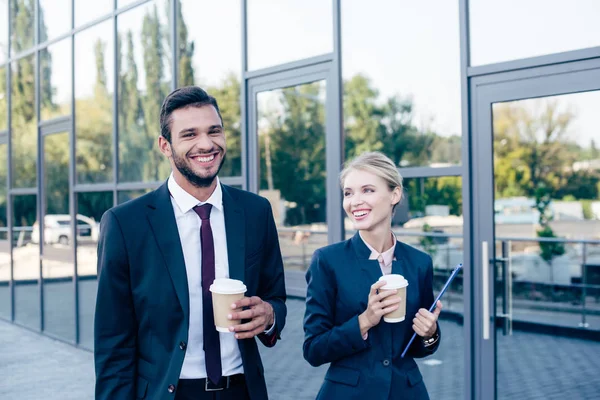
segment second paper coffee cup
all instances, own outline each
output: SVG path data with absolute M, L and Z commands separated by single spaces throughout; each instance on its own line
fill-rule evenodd
M 397 309 L 387 314 L 383 317 L 384 321 L 390 323 L 395 323 L 404 321 L 406 312 L 406 297 L 408 282 L 402 275 L 396 274 L 388 274 L 379 278 L 380 281 L 386 281 L 386 284 L 379 291 L 398 290 L 397 294 L 387 297 L 390 299 L 397 297 L 402 298 Z
M 215 322 L 216 330 L 220 332 L 229 332 L 229 327 L 240 324 L 241 320 L 229 320 L 228 315 L 232 312 L 231 305 L 235 302 L 243 298 L 247 289 L 243 282 L 239 280 L 224 278 L 214 279 L 214 283 L 210 286 L 210 290 L 212 293 L 214 320 Z

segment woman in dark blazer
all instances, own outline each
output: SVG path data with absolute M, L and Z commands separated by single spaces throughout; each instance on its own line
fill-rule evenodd
M 433 268 L 431 256 L 397 240 L 391 230 L 391 221 L 394 208 L 402 198 L 402 179 L 393 162 L 381 153 L 374 152 L 363 154 L 347 164 L 341 175 L 341 182 L 344 193 L 344 209 L 357 231 L 351 239 L 321 248 L 314 253 L 306 278 L 308 284 L 304 324 L 305 336 L 303 351 L 305 359 L 313 366 L 331 363 L 317 399 L 368 399 L 372 400 L 405 399 L 430 399 L 414 358 L 425 357 L 435 352 L 440 342 L 440 333 L 437 321 L 442 306 L 440 301 L 432 314 L 428 310 L 434 299 L 432 287 Z M 403 322 L 388 323 L 383 320 L 384 315 L 398 308 L 398 299 L 389 297 L 394 291 L 378 292 L 385 283 L 378 279 L 390 273 L 403 275 L 408 282 L 406 294 L 406 317 Z M 414 331 L 418 334 L 405 357 L 400 356 Z

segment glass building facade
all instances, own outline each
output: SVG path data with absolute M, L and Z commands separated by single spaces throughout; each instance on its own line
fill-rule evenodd
M 158 149 L 159 113 L 163 98 L 174 88 L 198 84 L 218 99 L 225 127 L 229 155 L 220 175 L 222 182 L 261 194 L 271 201 L 280 236 L 289 295 L 303 297 L 305 290 L 304 275 L 314 249 L 352 236 L 352 225 L 344 218 L 338 177 L 343 161 L 365 151 L 378 150 L 391 157 L 404 177 L 404 198 L 394 218 L 393 229 L 399 239 L 428 252 L 434 259 L 436 294 L 459 261 L 466 267 L 444 297 L 444 343 L 431 363 L 419 363 L 432 398 L 503 399 L 570 393 L 580 399 L 599 386 L 597 359 L 571 356 L 580 349 L 589 355 L 600 348 L 600 41 L 600 4 L 596 1 L 533 0 L 529 1 L 437 0 L 427 2 L 380 0 L 225 0 L 0 0 L 0 318 L 86 349 L 93 348 L 93 319 L 96 291 L 96 250 L 100 218 L 107 209 L 153 190 L 166 181 L 171 168 Z M 537 372 L 536 385 L 514 385 L 525 369 Z M 435 369 L 438 364 L 452 365 L 452 377 Z M 585 382 L 580 390 L 570 385 L 572 379 Z M 560 368 L 568 360 L 570 373 Z

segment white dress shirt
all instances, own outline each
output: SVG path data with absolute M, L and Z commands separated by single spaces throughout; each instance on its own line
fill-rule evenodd
M 184 379 L 191 379 L 206 378 L 205 355 L 203 348 L 203 312 L 201 278 L 201 251 L 200 234 L 201 220 L 192 207 L 208 203 L 212 205 L 210 217 L 210 222 L 213 234 L 215 255 L 215 278 L 229 278 L 229 271 L 225 225 L 222 197 L 222 190 L 218 177 L 215 190 L 206 202 L 201 202 L 179 186 L 172 175 L 168 178 L 168 188 L 171 194 L 171 199 L 182 247 L 187 274 L 189 294 L 189 330 L 187 347 L 180 377 Z M 234 333 L 223 333 L 219 332 L 222 369 L 222 376 L 228 376 L 244 372 L 241 355 Z

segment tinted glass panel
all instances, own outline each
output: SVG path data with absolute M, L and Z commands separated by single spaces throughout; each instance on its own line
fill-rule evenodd
M 119 51 L 119 114 L 119 180 L 127 182 L 158 181 L 165 180 L 170 172 L 170 165 L 167 159 L 158 149 L 157 138 L 160 134 L 159 117 L 161 104 L 171 89 L 171 64 L 168 57 L 170 50 L 167 15 L 167 1 L 158 1 L 149 3 L 126 12 L 118 17 Z
M 77 193 L 77 212 L 81 219 L 85 218 L 86 223 L 79 223 L 82 229 L 77 238 L 77 267 L 79 291 L 79 328 L 81 345 L 89 349 L 93 348 L 93 321 L 96 298 L 97 284 L 97 246 L 99 230 L 99 223 L 104 212 L 113 206 L 113 192 L 94 192 L 90 193 Z M 89 225 L 89 233 L 87 226 L 83 225 Z
M 10 0 L 11 26 L 11 54 L 14 55 L 18 54 L 31 48 L 35 43 L 35 4 L 36 0 Z
M 497 261 L 495 272 L 496 338 L 498 399 L 543 397 L 548 399 L 561 390 L 564 398 L 594 398 L 600 379 L 594 372 L 598 366 L 595 354 L 600 348 L 597 343 L 573 338 L 571 332 L 561 334 L 558 327 L 598 336 L 600 329 L 600 249 L 598 242 L 600 230 L 600 153 L 598 146 L 600 91 L 595 91 L 493 104 L 494 208 L 495 257 Z M 527 388 L 521 371 L 526 370 L 539 377 L 535 388 Z M 531 344 L 553 350 L 535 358 Z M 548 365 L 561 365 L 568 359 L 568 368 L 557 371 L 549 369 Z M 582 385 L 563 385 L 567 381 L 586 382 Z
M 44 136 L 44 171 L 45 211 L 43 237 L 44 245 L 43 250 L 42 271 L 44 299 L 44 330 L 72 342 L 75 338 L 75 317 L 73 276 L 74 272 L 74 264 L 73 243 L 69 205 L 69 139 L 68 132 Z M 33 238 L 40 237 L 34 233 Z
M 282 2 L 275 0 L 255 0 L 247 2 L 248 50 L 248 70 L 254 70 L 332 52 L 333 50 L 332 5 L 330 1 L 314 0 L 298 0 Z M 216 19 L 215 23 L 221 21 Z M 218 25 L 216 30 L 220 31 Z
M 257 98 L 258 128 L 257 126 L 260 159 L 259 194 L 270 200 L 278 229 L 285 269 L 307 270 L 313 251 L 327 244 L 326 194 L 325 129 L 325 98 L 326 86 L 324 81 L 258 93 Z
M 439 0 L 423 2 L 377 0 L 368 2 L 357 0 L 343 0 L 342 4 L 342 46 L 344 93 L 343 97 L 346 158 L 351 158 L 365 151 L 378 150 L 390 157 L 398 167 L 419 166 L 441 167 L 461 164 L 461 121 L 459 24 L 458 5 L 456 1 Z
M 113 177 L 112 135 L 113 129 L 113 103 L 114 75 L 113 28 L 112 21 L 106 21 L 80 33 L 75 36 L 75 79 L 76 145 L 76 174 L 78 183 L 98 183 L 112 181 Z
M 8 38 L 9 20 L 9 11 L 8 0 L 0 0 L 0 64 L 4 63 L 8 58 L 8 47 L 9 42 Z
M 39 27 L 40 43 L 50 40 L 71 30 L 72 20 L 72 10 L 71 8 L 72 0 L 39 0 Z
M 12 186 L 19 188 L 36 186 L 37 146 L 37 122 L 35 104 L 35 59 L 33 55 L 18 60 L 12 64 L 12 99 L 11 103 L 12 115 L 11 123 L 12 127 L 11 135 L 12 143 Z
M 480 65 L 550 54 L 596 46 L 600 46 L 600 26 L 597 22 L 600 14 L 600 2 L 593 0 L 580 0 L 576 2 L 561 0 L 530 0 L 526 1 L 512 0 L 491 1 L 487 0 L 470 0 L 469 7 L 471 65 Z
M 71 39 L 66 39 L 45 49 L 40 52 L 40 107 L 42 120 L 45 120 L 71 114 L 71 79 L 72 75 L 71 60 Z
M 75 11 L 75 27 L 80 26 L 93 20 L 101 17 L 113 11 L 114 4 L 114 0 L 98 0 L 94 1 L 84 0 L 74 0 Z
M 15 287 L 15 321 L 37 330 L 40 329 L 40 301 L 39 288 L 40 266 L 39 227 L 37 223 L 37 199 L 35 195 L 26 195 L 24 196 L 14 196 L 13 201 L 13 229 L 12 233 L 13 259 L 13 275 Z M 38 234 L 36 238 L 31 237 L 36 229 Z
M 241 51 L 240 2 L 217 2 L 205 0 L 182 0 L 178 9 L 177 32 L 179 43 L 178 86 L 198 85 L 204 88 L 217 99 L 223 120 L 227 144 L 227 156 L 219 176 L 241 176 L 240 91 L 241 63 L 240 58 Z M 223 33 L 206 40 L 206 31 L 218 31 Z M 212 15 L 199 25 L 196 20 L 198 15 Z M 220 62 L 214 63 L 215 58 Z

